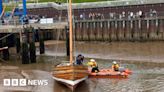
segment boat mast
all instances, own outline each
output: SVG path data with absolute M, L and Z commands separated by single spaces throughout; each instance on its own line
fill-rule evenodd
M 72 28 L 72 0 L 69 0 L 69 36 L 70 40 L 69 38 L 70 45 L 69 43 L 70 47 L 69 45 L 70 49 L 70 63 L 73 64 L 73 37 L 72 33 L 73 35 Z

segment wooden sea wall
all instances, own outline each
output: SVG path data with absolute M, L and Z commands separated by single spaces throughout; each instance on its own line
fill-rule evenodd
M 127 20 L 129 19 L 111 20 L 105 20 L 107 19 L 101 20 L 79 20 L 74 21 L 73 27 L 74 31 L 74 37 L 76 41 L 106 41 L 110 42 L 115 41 L 156 41 L 163 41 L 164 39 L 164 18 L 145 18 L 143 19 L 135 19 Z M 68 28 L 66 28 L 62 27 L 64 28 L 48 29 L 35 29 L 35 41 L 38 41 L 40 36 L 39 33 L 42 32 L 43 34 L 43 39 L 46 40 L 66 40 L 66 30 L 68 30 Z M 15 33 L 10 36 L 2 40 L 2 38 L 0 41 L 0 45 L 2 45 L 2 42 L 6 40 L 8 42 L 8 46 L 11 47 L 15 44 L 13 40 L 19 35 L 19 33 Z M 0 35 L 1 38 L 7 35 L 11 33 L 7 32 L 1 32 Z
M 123 20 L 89 20 L 75 21 L 74 25 L 75 39 L 79 41 L 149 41 L 160 40 L 164 40 L 164 19 L 156 18 L 152 18 L 154 19 L 141 19 Z

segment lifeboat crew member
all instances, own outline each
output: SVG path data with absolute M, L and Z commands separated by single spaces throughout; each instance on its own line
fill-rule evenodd
M 116 61 L 113 61 L 112 69 L 115 71 L 119 71 L 119 63 L 118 65 Z
M 76 65 L 82 65 L 84 60 L 84 56 L 80 54 L 76 57 Z
M 90 59 L 90 62 L 89 60 L 88 65 L 92 67 L 92 68 L 91 72 L 95 72 L 95 73 L 99 72 L 98 65 L 94 59 Z

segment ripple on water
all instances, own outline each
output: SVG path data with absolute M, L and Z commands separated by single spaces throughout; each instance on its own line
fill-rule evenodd
M 140 64 L 132 63 L 124 63 L 120 65 L 123 66 L 130 68 L 133 72 L 133 74 L 128 77 L 130 78 L 124 79 L 88 79 L 85 84 L 79 85 L 81 86 L 77 88 L 76 92 L 163 92 L 164 88 L 164 68 L 160 66 L 151 64 L 148 65 L 140 62 Z M 0 67 L 1 71 L 0 72 L 0 79 L 7 78 L 23 78 L 20 71 L 17 70 L 23 70 L 26 75 L 33 79 L 48 79 L 49 85 L 47 86 L 41 87 L 43 86 L 24 88 L 13 88 L 15 90 L 22 90 L 26 91 L 31 90 L 29 91 L 34 90 L 34 92 L 70 92 L 70 90 L 66 87 L 54 81 L 50 73 L 46 71 L 50 71 L 51 69 L 51 64 L 50 64 L 54 57 L 44 58 L 46 57 L 42 57 L 39 59 L 41 59 L 43 63 L 42 63 L 23 65 L 18 68 L 19 67 L 10 67 L 10 65 L 7 69 L 6 66 L 2 67 Z M 111 67 L 112 61 L 110 60 L 98 60 L 99 67 L 102 68 L 107 68 Z M 0 89 L 3 88 L 4 90 L 4 88 L 1 84 Z M 7 90 L 10 90 L 12 89 L 12 87 L 9 89 Z M 63 61 L 63 57 L 62 59 L 58 58 Z M 45 71 L 41 71 L 41 70 L 45 70 Z M 11 76 L 9 77 L 6 76 Z

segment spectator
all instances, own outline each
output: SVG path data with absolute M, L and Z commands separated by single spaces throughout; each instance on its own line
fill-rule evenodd
M 138 13 L 139 18 L 142 18 L 143 13 L 142 13 L 141 9 Z
M 83 17 L 83 14 L 80 14 L 80 18 L 82 21 Z

